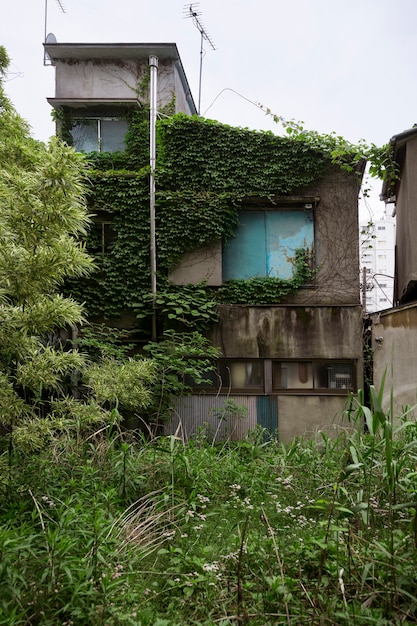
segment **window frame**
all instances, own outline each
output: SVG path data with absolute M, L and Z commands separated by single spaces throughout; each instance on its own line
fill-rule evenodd
M 99 212 L 93 216 L 91 230 L 95 235 L 95 241 L 96 245 L 90 241 L 89 248 L 90 253 L 97 256 L 105 256 L 111 253 L 118 239 L 118 233 L 113 220 L 103 212 Z
M 349 395 L 349 393 L 357 391 L 357 385 L 356 362 L 352 359 L 323 359 L 318 358 L 314 359 L 274 359 L 272 369 L 272 386 L 274 395 L 287 394 L 320 395 Z M 294 365 L 299 364 L 311 364 L 312 384 L 311 388 L 306 385 L 302 387 L 278 387 L 275 383 L 275 370 L 277 365 L 286 363 Z M 329 369 L 338 366 L 349 366 L 350 370 L 351 386 L 342 387 L 322 386 L 316 385 L 316 380 L 319 375 L 318 371 L 320 367 Z M 323 375 L 321 371 L 320 375 Z
M 299 213 L 305 213 L 311 216 L 312 228 L 312 237 L 311 248 L 305 248 L 309 255 L 309 262 L 313 271 L 315 267 L 316 219 L 315 211 L 319 201 L 317 197 L 311 198 L 284 198 L 276 197 L 270 203 L 259 197 L 256 202 L 254 198 L 251 199 L 252 203 L 243 203 L 237 212 L 257 213 L 264 216 L 265 239 L 268 239 L 267 230 L 268 230 L 266 213 L 286 213 L 290 214 Z M 246 280 L 257 277 L 264 278 L 271 276 L 285 280 L 292 278 L 274 274 L 276 269 L 272 268 L 264 273 L 259 273 L 246 277 L 236 277 L 229 275 L 230 269 L 225 267 L 225 257 L 226 251 L 238 233 L 239 223 L 235 231 L 235 235 L 231 237 L 228 241 L 223 242 L 222 251 L 222 282 L 224 283 L 230 280 Z M 269 240 L 265 245 L 265 263 L 267 271 L 267 261 Z M 294 255 L 301 246 L 294 249 Z M 275 268 L 279 268 L 279 263 L 277 263 Z
M 357 367 L 355 359 L 288 359 L 266 358 L 221 358 L 216 361 L 213 377 L 219 383 L 211 385 L 194 385 L 188 381 L 193 393 L 216 395 L 234 394 L 239 395 L 326 395 L 347 396 L 351 393 L 357 393 Z M 293 365 L 302 364 L 309 366 L 313 375 L 320 367 L 349 366 L 352 386 L 343 387 L 326 387 L 314 386 L 314 377 L 312 386 L 288 387 L 278 387 L 275 382 L 277 365 L 286 363 Z M 239 363 L 259 365 L 262 373 L 262 382 L 258 385 L 232 385 L 230 380 L 224 380 L 224 368 Z
M 70 133 L 73 139 L 73 145 L 76 150 L 83 153 L 96 152 L 100 153 L 104 152 L 108 152 L 112 153 L 126 150 L 125 140 L 128 130 L 128 123 L 126 119 L 120 116 L 104 115 L 90 115 L 92 116 L 76 117 L 72 117 L 72 126 Z M 124 146 L 123 150 L 102 150 L 103 140 L 103 132 L 102 123 L 104 122 L 121 122 L 126 124 L 126 131 L 124 137 Z M 79 149 L 76 145 L 76 138 L 73 136 L 72 131 L 77 125 L 77 124 L 86 126 L 91 122 L 96 122 L 96 149 L 86 152 Z

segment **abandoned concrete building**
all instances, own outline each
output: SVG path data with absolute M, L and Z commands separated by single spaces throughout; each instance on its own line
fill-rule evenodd
M 237 438 L 259 424 L 271 430 L 278 429 L 281 440 L 287 441 L 298 435 L 314 432 L 318 429 L 332 429 L 336 422 L 340 423 L 348 392 L 362 386 L 363 369 L 362 352 L 362 312 L 359 299 L 359 271 L 357 225 L 358 178 L 335 168 L 313 187 L 304 190 L 304 196 L 249 200 L 242 208 L 239 227 L 231 245 L 224 250 L 220 241 L 211 248 L 188 254 L 170 277 L 179 282 L 206 279 L 214 286 L 231 277 L 263 275 L 272 271 L 282 276 L 290 270 L 285 260 L 293 254 L 301 238 L 314 251 L 316 267 L 320 268 L 314 279 L 280 304 L 255 306 L 227 304 L 220 307 L 220 320 L 213 328 L 210 338 L 224 353 L 212 388 L 179 400 L 176 407 L 183 426 L 193 433 L 222 405 L 225 395 L 247 408 L 247 417 L 230 416 L 231 424 L 225 423 L 222 427 L 226 435 L 229 428 Z M 223 383 L 221 394 L 217 395 L 219 378 Z
M 271 276 L 287 280 L 293 275 L 295 255 L 299 249 L 307 250 L 314 269 L 310 281 L 277 303 L 259 304 L 228 303 L 219 305 L 219 320 L 208 332 L 208 337 L 223 353 L 208 384 L 195 386 L 192 395 L 177 399 L 170 429 L 181 428 L 185 436 L 191 436 L 207 423 L 223 437 L 240 438 L 258 424 L 278 433 L 282 442 L 323 429 L 330 432 L 341 426 L 348 394 L 363 386 L 362 310 L 360 302 L 359 273 L 358 195 L 363 170 L 348 172 L 330 165 L 321 177 L 288 193 L 275 189 L 255 195 L 247 194 L 238 202 L 239 223 L 227 245 L 221 238 L 189 251 L 170 269 L 169 278 L 175 286 L 204 282 L 215 291 L 228 281 Z M 48 100 L 53 107 L 69 111 L 73 120 L 71 131 L 75 148 L 84 151 L 122 151 L 128 123 L 120 114 L 126 107 L 138 107 L 138 97 L 133 88 L 143 79 L 149 55 L 159 57 L 159 106 L 174 101 L 176 112 L 195 115 L 196 111 L 175 44 L 51 44 L 44 45 L 56 72 L 56 93 Z M 222 411 L 226 400 L 232 400 L 241 410 Z

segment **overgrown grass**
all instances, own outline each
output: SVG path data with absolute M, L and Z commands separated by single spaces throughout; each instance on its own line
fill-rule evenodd
M 172 436 L 145 442 L 130 435 L 97 436 L 82 442 L 60 438 L 41 454 L 30 456 L 4 454 L 0 459 L 0 625 L 122 625 L 151 626 L 267 624 L 384 625 L 417 623 L 417 521 L 417 426 L 409 409 L 395 421 L 392 411 L 382 411 L 381 395 L 372 390 L 372 410 L 356 401 L 346 413 L 351 425 L 336 441 L 320 434 L 315 441 L 299 439 L 286 446 L 256 430 L 245 441 L 215 445 L 202 434 L 199 439 L 186 443 Z

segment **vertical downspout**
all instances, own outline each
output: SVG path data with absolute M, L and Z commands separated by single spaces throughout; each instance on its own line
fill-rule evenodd
M 153 296 L 152 307 L 152 340 L 156 341 L 157 337 L 156 320 L 156 295 L 157 291 L 156 268 L 156 239 L 155 216 L 155 177 L 156 155 L 156 126 L 157 104 L 157 79 L 158 57 L 154 56 L 149 56 L 150 76 L 150 259 L 151 281 L 151 292 Z
M 364 266 L 362 270 L 362 305 L 363 315 L 365 315 L 367 311 L 367 268 Z

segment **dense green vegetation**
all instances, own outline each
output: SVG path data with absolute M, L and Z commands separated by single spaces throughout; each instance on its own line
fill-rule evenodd
M 40 450 L 54 437 L 65 432 L 85 436 L 101 428 L 105 429 L 139 412 L 148 424 L 157 424 L 166 413 L 171 394 L 186 392 L 181 376 L 186 372 L 198 377 L 211 367 L 211 360 L 219 354 L 198 334 L 165 336 L 158 346 L 147 346 L 151 357 L 132 355 L 129 344 L 121 344 L 122 337 L 116 331 L 87 328 L 84 306 L 62 291 L 64 280 L 80 280 L 94 269 L 93 258 L 86 252 L 84 240 L 91 223 L 87 207 L 87 173 L 90 169 L 84 157 L 55 137 L 46 145 L 31 138 L 28 127 L 5 95 L 0 83 L 0 435 L 5 436 L 9 450 Z M 6 52 L 0 46 L 0 78 L 6 70 L 8 60 Z
M 277 136 L 270 132 L 259 132 L 233 127 L 210 120 L 179 114 L 157 122 L 156 223 L 158 290 L 174 292 L 182 291 L 168 281 L 168 275 L 186 253 L 221 240 L 226 243 L 233 235 L 238 222 L 238 211 L 248 196 L 264 197 L 266 202 L 273 202 L 275 197 L 300 193 L 309 185 L 322 178 L 329 167 L 344 167 L 353 175 L 361 154 L 344 142 L 342 151 L 336 151 L 338 143 L 334 138 L 321 142 L 307 134 Z M 91 187 L 88 200 L 90 211 L 111 222 L 115 237 L 104 253 L 95 254 L 97 271 L 87 279 L 68 282 L 69 292 L 77 299 L 84 302 L 89 316 L 113 319 L 128 311 L 134 314 L 136 303 L 142 302 L 150 290 L 149 233 L 149 146 L 143 139 L 149 136 L 149 126 L 145 109 L 129 115 L 130 129 L 125 153 L 89 154 Z M 203 286 L 206 301 L 253 303 L 277 303 L 311 278 L 311 272 L 296 260 L 292 279 L 287 280 L 262 277 L 254 281 L 230 281 L 219 292 Z M 87 241 L 88 248 L 95 253 L 99 247 L 99 234 L 93 229 Z M 146 336 L 147 328 L 141 315 L 142 337 Z
M 196 625 L 369 625 L 415 624 L 417 619 L 416 574 L 416 492 L 417 424 L 405 414 L 396 423 L 380 406 L 381 397 L 372 389 L 373 411 L 359 404 L 346 413 L 346 431 L 334 440 L 319 432 L 315 440 L 297 440 L 285 446 L 257 430 L 242 441 L 217 443 L 207 430 L 188 444 L 178 436 L 161 436 L 146 442 L 132 432 L 99 432 L 87 438 L 64 437 L 53 439 L 48 449 L 35 456 L 16 453 L 1 456 L 0 501 L 0 625 L 101 625 L 169 626 Z M 369 431 L 363 434 L 363 420 Z

